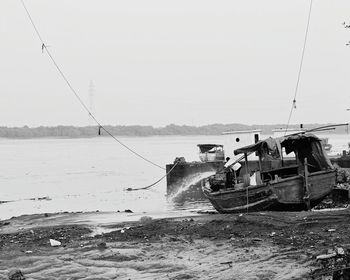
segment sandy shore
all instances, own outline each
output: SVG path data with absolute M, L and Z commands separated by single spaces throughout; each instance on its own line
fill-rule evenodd
M 0 279 L 8 279 L 8 270 L 19 267 L 27 279 L 241 279 L 310 279 L 310 272 L 317 267 L 316 256 L 336 247 L 350 248 L 350 210 L 340 211 L 304 212 L 267 212 L 231 215 L 211 214 L 192 217 L 153 220 L 145 218 L 141 221 L 124 223 L 112 223 L 114 213 L 87 213 L 23 216 L 0 222 Z M 51 247 L 49 238 L 61 241 L 61 246 Z

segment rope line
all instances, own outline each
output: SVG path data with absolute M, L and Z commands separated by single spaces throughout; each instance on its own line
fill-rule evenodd
M 161 181 L 171 173 L 173 169 L 177 166 L 180 161 L 177 161 L 173 166 L 165 175 L 155 182 L 145 187 L 135 188 L 127 188 L 126 191 L 131 191 L 144 190 L 148 189 L 153 186 L 160 182 Z
M 61 68 L 56 61 L 44 42 L 31 16 L 31 15 L 24 2 L 24 0 L 20 0 L 33 27 L 42 45 L 41 44 L 42 51 L 46 50 L 45 51 L 54 65 L 56 69 L 59 73 L 71 91 L 75 96 L 78 101 L 83 107 L 99 127 L 99 128 L 103 130 L 116 141 L 125 148 L 135 155 L 147 162 L 151 164 L 164 170 L 165 170 L 165 168 L 152 161 L 148 159 L 129 147 L 121 141 L 114 136 L 111 132 L 100 123 L 85 104 L 72 85 L 67 77 L 61 69 Z
M 287 123 L 285 133 L 286 135 L 289 126 L 293 110 L 294 109 L 296 109 L 296 98 L 299 86 L 302 69 L 307 40 L 308 36 L 310 23 L 313 0 L 310 0 L 310 6 L 309 8 L 308 19 L 305 34 L 304 41 L 299 69 L 297 79 L 294 95 L 294 96 Z

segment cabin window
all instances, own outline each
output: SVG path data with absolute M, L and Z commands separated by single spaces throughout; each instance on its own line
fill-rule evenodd
M 236 142 L 239 142 L 240 140 L 241 139 L 237 137 L 236 140 Z
M 259 140 L 259 134 L 254 134 L 254 140 L 256 144 Z

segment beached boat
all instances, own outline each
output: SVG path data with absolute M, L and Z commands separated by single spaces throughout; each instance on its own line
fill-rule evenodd
M 224 152 L 223 145 L 213 144 L 198 144 L 199 152 L 199 157 L 202 162 L 206 162 L 223 161 L 224 159 Z
M 210 201 L 216 210 L 221 213 L 229 213 L 250 211 L 271 210 L 283 210 L 288 211 L 309 210 L 316 205 L 326 196 L 331 192 L 336 183 L 336 172 L 327 156 L 320 139 L 314 135 L 309 133 L 301 133 L 278 138 L 270 138 L 260 141 L 255 144 L 243 147 L 233 151 L 237 155 L 244 155 L 245 160 L 240 169 L 232 168 L 236 164 L 232 164 L 223 171 L 219 172 L 203 181 L 202 188 L 205 195 Z M 249 171 L 249 166 L 248 155 L 253 153 L 257 154 L 259 158 L 259 169 L 254 172 Z M 295 153 L 295 164 L 291 164 L 285 165 L 283 159 L 283 151 L 287 154 Z M 263 162 L 272 159 L 279 159 L 279 166 L 272 169 L 265 168 Z

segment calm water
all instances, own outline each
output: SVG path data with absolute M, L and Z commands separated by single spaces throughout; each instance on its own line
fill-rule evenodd
M 2 162 L 0 172 L 1 201 L 12 201 L 0 205 L 0 219 L 26 214 L 59 212 L 64 211 L 123 211 L 127 208 L 141 215 L 178 215 L 198 210 L 212 208 L 207 204 L 190 204 L 180 207 L 166 201 L 166 181 L 164 180 L 149 190 L 127 192 L 124 188 L 133 187 L 141 187 L 151 184 L 165 174 L 165 171 L 151 165 L 135 156 L 110 138 L 104 137 L 87 139 L 60 139 L 0 140 L 0 156 Z M 222 136 L 189 136 L 172 137 L 160 137 L 120 138 L 123 142 L 146 157 L 162 166 L 172 162 L 177 156 L 184 156 L 188 162 L 198 160 L 197 143 L 224 143 Z M 325 135 L 333 146 L 333 154 L 348 148 L 349 135 Z M 50 200 L 37 200 L 42 197 L 48 197 Z

